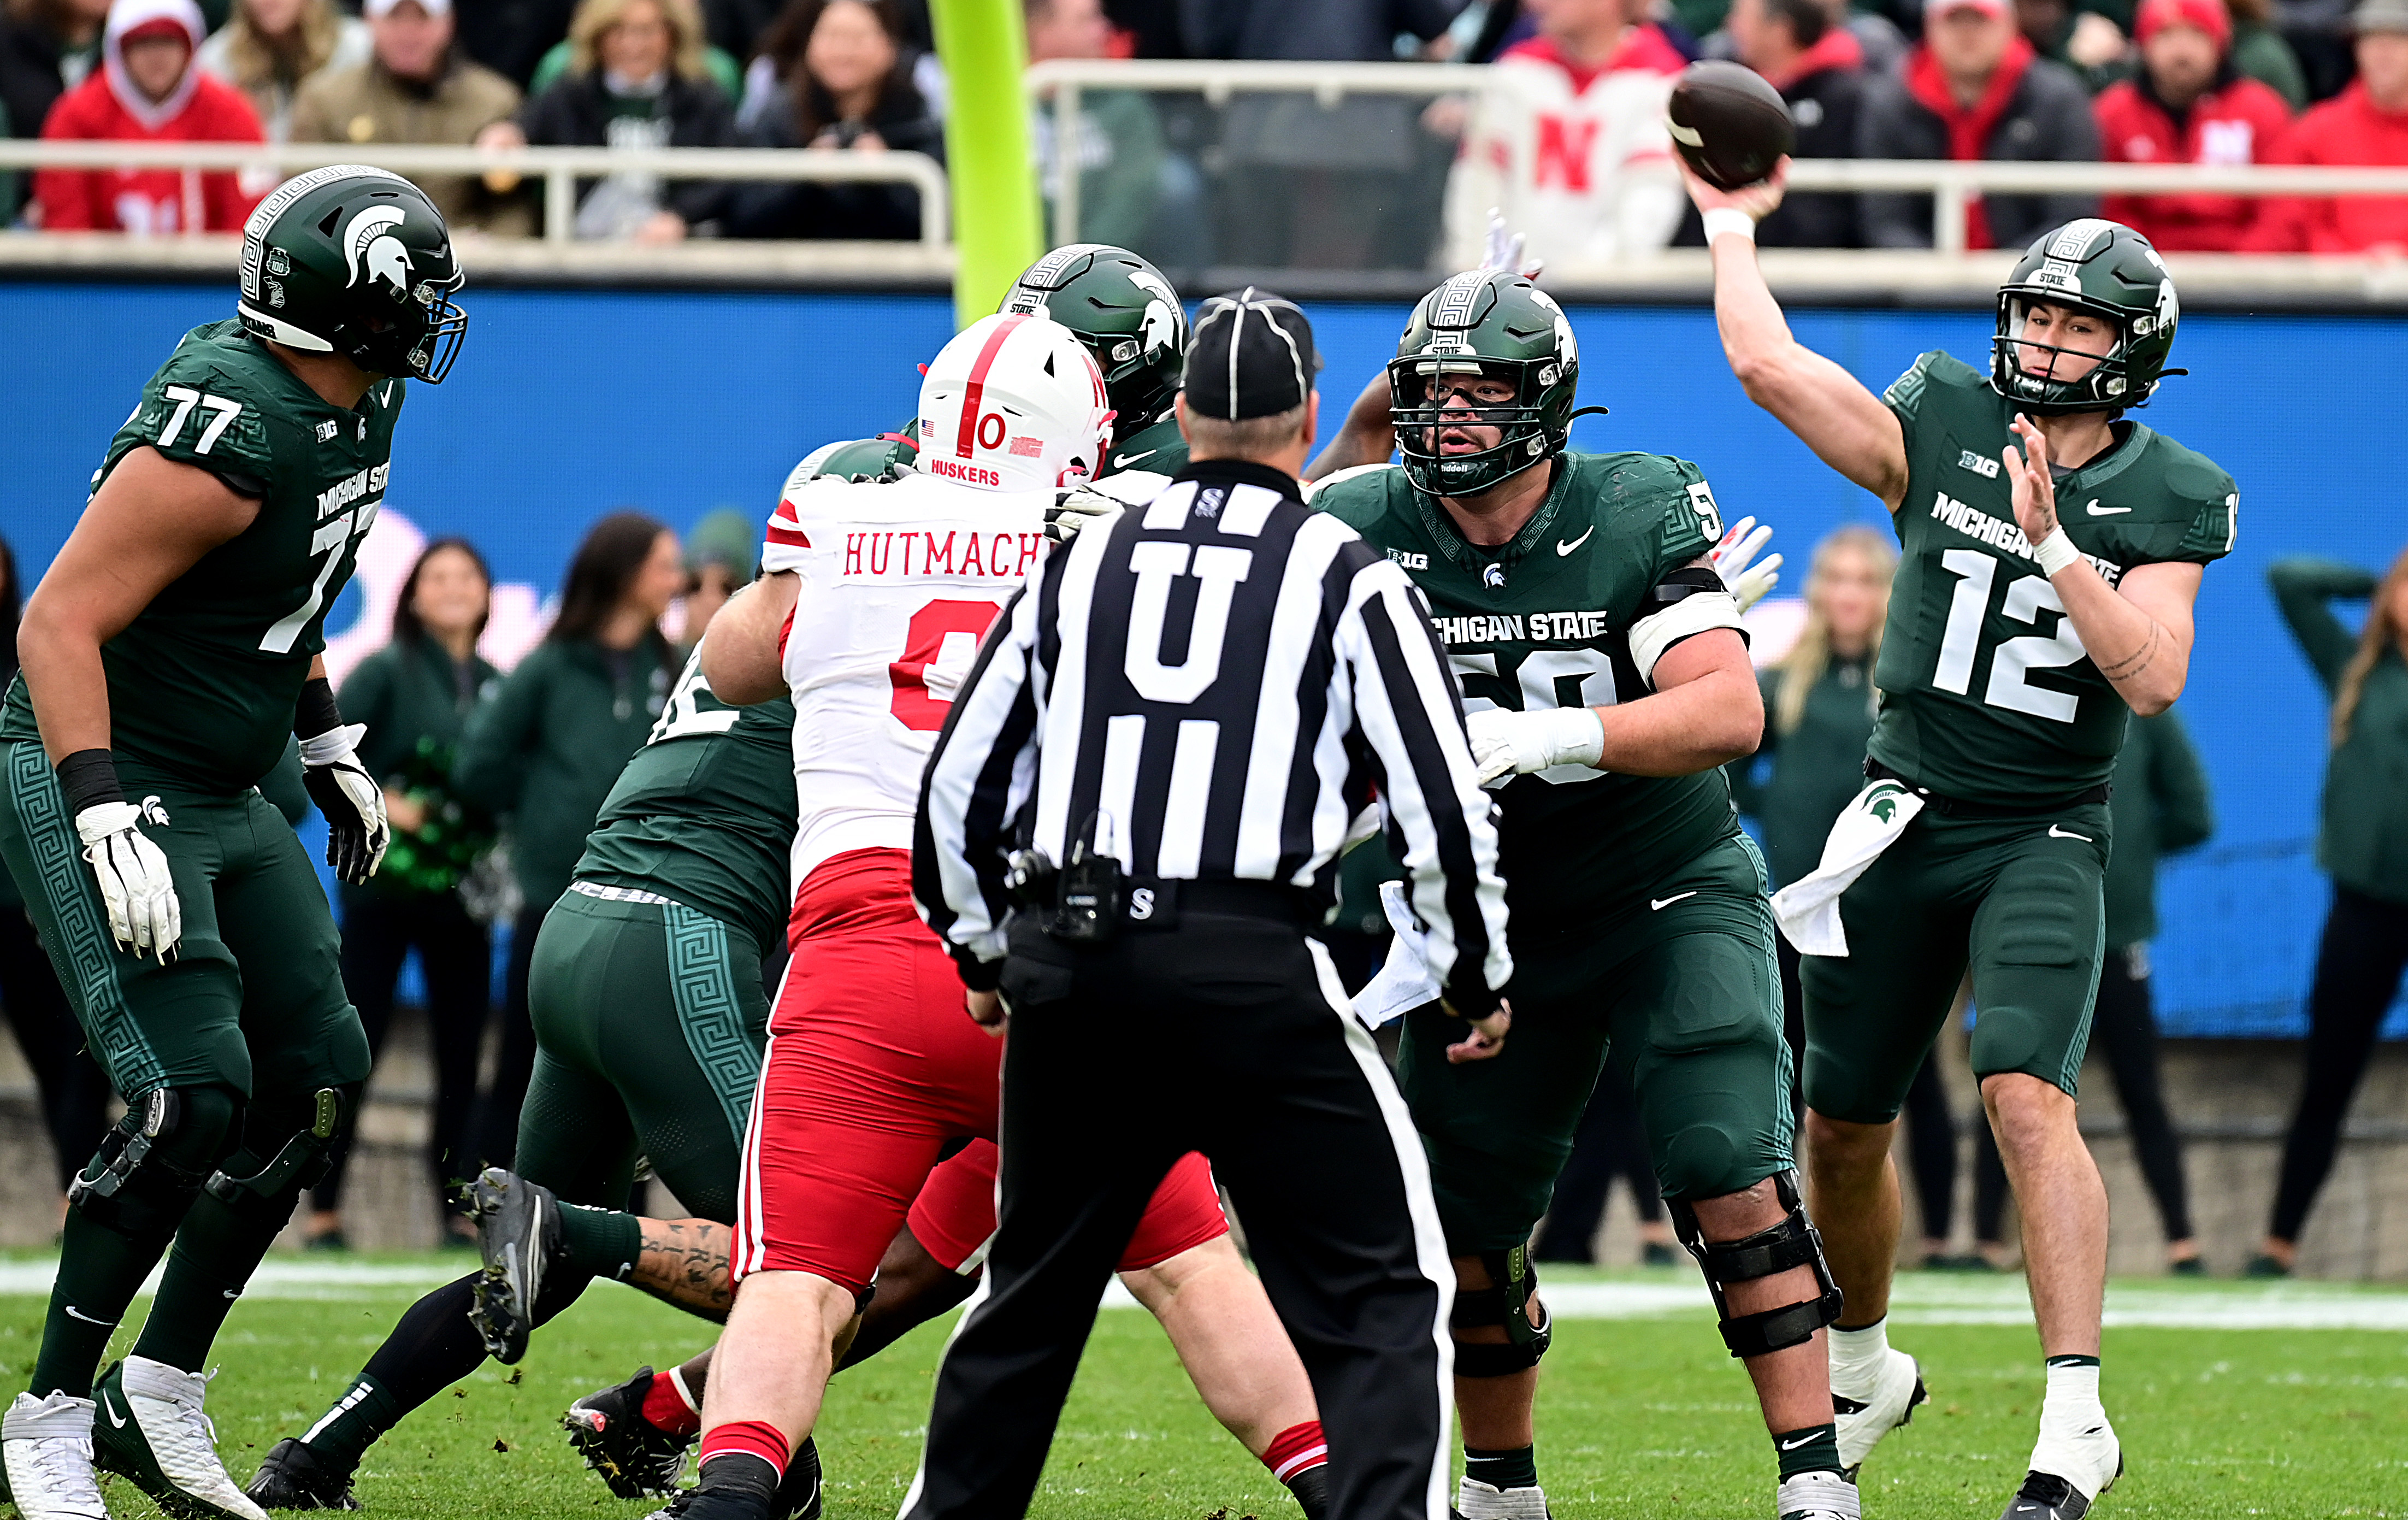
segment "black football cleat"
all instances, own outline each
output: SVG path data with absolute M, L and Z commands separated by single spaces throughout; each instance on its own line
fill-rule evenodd
M 824 1499 L 821 1461 L 813 1440 L 808 1435 L 790 1461 L 771 1506 L 772 1520 L 822 1520 Z
M 2002 1513 L 2001 1520 L 2081 1520 L 2090 1510 L 2097 1496 L 2086 1496 L 2070 1481 L 2058 1475 L 2030 1470 L 2018 1492 Z M 2102 1495 L 2123 1472 L 2120 1455 L 2114 1475 L 2099 1490 Z
M 767 1461 L 744 1453 L 719 1455 L 702 1465 L 697 1484 L 678 1494 L 646 1520 L 780 1520 L 785 1513 L 780 1506 L 786 1496 L 779 1476 Z M 808 1443 L 789 1465 L 791 1470 L 808 1465 L 811 1477 L 811 1501 L 816 1514 L 818 1467 L 815 1449 Z
M 545 1272 L 561 1251 L 558 1203 L 550 1190 L 498 1168 L 487 1168 L 467 1189 L 468 1211 L 476 1223 L 483 1269 L 474 1286 L 470 1316 L 491 1356 L 506 1365 L 516 1364 L 525 1354 Z
M 643 1401 L 657 1374 L 646 1366 L 627 1381 L 576 1399 L 561 1421 L 572 1445 L 616 1497 L 623 1498 L 666 1498 L 673 1494 L 696 1438 L 673 1435 L 653 1425 L 642 1412 Z
M 264 1510 L 325 1511 L 358 1511 L 361 1507 L 351 1489 L 351 1470 L 336 1469 L 298 1438 L 284 1438 L 273 1446 L 244 1492 Z

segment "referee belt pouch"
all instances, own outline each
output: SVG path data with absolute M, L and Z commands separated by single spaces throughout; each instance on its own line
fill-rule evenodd
M 1089 853 L 1068 868 L 1027 873 L 1019 891 L 1024 906 L 1037 915 L 1043 933 L 1058 942 L 1103 944 L 1125 933 L 1163 931 L 1179 927 L 1183 912 L 1263 920 L 1304 931 L 1318 923 L 1320 916 L 1309 892 L 1283 883 L 1252 881 L 1188 881 L 1128 875 L 1111 855 Z

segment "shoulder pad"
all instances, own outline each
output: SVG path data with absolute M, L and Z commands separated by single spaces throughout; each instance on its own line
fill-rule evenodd
M 1926 386 L 1935 384 L 1947 389 L 1986 388 L 1987 377 L 1942 351 L 1930 351 L 1919 355 L 1913 365 L 1892 383 L 1883 395 L 1884 403 L 1905 417 L 1914 417 Z
M 275 456 L 269 434 L 270 421 L 283 415 L 247 366 L 230 363 L 209 344 L 189 342 L 180 346 L 147 384 L 128 425 L 140 439 L 166 458 L 223 473 L 231 471 L 265 481 L 275 476 Z
M 2238 489 L 2234 480 L 2211 459 L 2178 445 L 2165 476 L 2167 490 L 2178 501 L 2192 508 L 2190 522 L 2174 553 L 2178 558 L 2204 563 L 2230 553 L 2237 539 Z
M 1303 485 L 1302 498 L 1316 510 L 1329 512 L 1357 527 L 1384 509 L 1390 484 L 1402 477 L 1399 467 L 1392 463 L 1353 466 Z

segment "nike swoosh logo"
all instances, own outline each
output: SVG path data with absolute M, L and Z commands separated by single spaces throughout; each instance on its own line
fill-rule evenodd
M 2048 838 L 2076 839 L 2085 842 L 2096 842 L 2091 838 L 2061 829 L 2058 825 L 2052 824 L 2048 831 Z
M 111 1404 L 105 1392 L 99 1398 L 100 1406 L 108 1418 L 112 1427 L 122 1428 L 127 1425 L 127 1419 L 119 1415 Z
M 1138 453 L 1122 455 L 1112 460 L 1113 468 L 1125 468 L 1137 462 L 1153 456 L 1162 451 L 1158 448 Z
M 1780 1450 L 1785 1452 L 1798 1449 L 1819 1438 L 1816 1434 L 1809 1434 L 1792 1441 L 1777 1441 Z
M 2096 516 L 2113 515 L 2130 512 L 2134 509 L 2130 506 L 2114 507 L 2102 507 L 2095 501 L 2087 505 L 2086 509 L 2089 515 Z
M 383 389 L 380 395 L 380 405 L 389 407 L 393 387 L 390 380 Z
M 1692 890 L 1659 900 L 1651 898 L 1650 903 L 1651 911 L 1659 911 L 1671 904 L 1698 895 L 1698 891 Z
M 63 1306 L 67 1315 L 82 1322 L 93 1325 L 113 1327 L 116 1322 L 104 1321 L 81 1312 L 71 1304 Z
M 1567 556 L 1581 547 L 1593 534 L 1596 525 L 1592 523 L 1588 529 L 1577 538 L 1568 542 L 1559 540 L 1555 548 L 1559 556 Z

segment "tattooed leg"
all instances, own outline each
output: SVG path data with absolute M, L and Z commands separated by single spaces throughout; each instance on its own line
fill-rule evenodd
M 630 1283 L 648 1294 L 709 1319 L 724 1321 L 733 1299 L 730 1269 L 732 1227 L 705 1219 L 658 1220 L 641 1220 L 641 1250 Z

